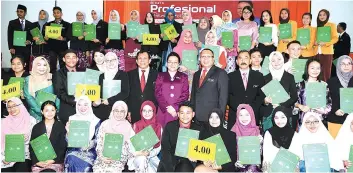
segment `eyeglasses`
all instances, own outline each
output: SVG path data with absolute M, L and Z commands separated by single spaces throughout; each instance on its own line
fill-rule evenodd
M 116 109 L 112 111 L 115 113 L 125 114 L 126 111 L 124 110 L 118 111 L 120 110 Z
M 117 61 L 117 59 L 113 59 L 109 60 L 105 60 L 106 63 L 111 63 Z
M 15 105 L 11 106 L 8 106 L 7 109 L 12 109 L 18 107 L 20 105 Z
M 349 64 L 344 63 L 339 64 L 342 66 L 351 66 L 353 64 L 351 63 L 347 63 Z
M 308 125 L 315 125 L 319 124 L 319 121 L 306 121 L 305 124 Z
M 75 16 L 83 16 L 83 14 L 78 14 Z
M 251 14 L 253 12 L 248 12 L 250 11 L 246 12 L 243 12 L 243 14 Z
M 141 112 L 146 113 L 152 113 L 154 111 L 152 110 L 144 110 Z
M 178 62 L 166 62 L 169 64 L 174 65 L 178 65 L 180 63 Z
M 209 55 L 207 56 L 202 56 L 200 57 L 205 59 L 206 58 L 212 58 L 214 57 Z

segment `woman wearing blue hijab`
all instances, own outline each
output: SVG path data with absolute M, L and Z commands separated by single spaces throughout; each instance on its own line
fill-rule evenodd
M 182 31 L 182 25 L 176 21 L 175 20 L 175 13 L 174 9 L 170 8 L 166 11 L 164 19 L 166 21 L 161 24 L 173 24 L 176 30 L 179 35 L 178 37 L 174 39 L 168 40 L 163 41 L 163 36 L 166 34 L 162 33 L 160 35 L 161 40 L 160 45 L 160 49 L 162 52 L 162 65 L 159 67 L 162 67 L 162 71 L 165 72 L 167 68 L 166 69 L 166 64 L 167 56 L 171 51 L 172 53 L 173 48 L 176 46 L 179 39 L 180 35 Z
M 38 21 L 33 23 L 33 28 L 38 27 L 44 38 L 45 32 L 45 26 L 49 25 L 48 24 L 48 20 L 49 16 L 48 12 L 44 10 L 40 10 L 38 18 Z M 32 46 L 32 53 L 34 56 L 47 55 L 48 55 L 49 52 L 47 44 L 44 42 L 37 42 L 39 43 L 34 43 Z M 33 40 L 37 40 L 38 39 L 34 37 Z

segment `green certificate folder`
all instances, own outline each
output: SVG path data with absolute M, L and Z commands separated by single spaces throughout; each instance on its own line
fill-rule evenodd
M 248 136 L 244 137 L 239 137 L 238 140 L 238 146 L 239 160 L 243 165 L 252 164 L 261 164 L 260 149 L 260 141 L 258 137 L 259 136 Z
M 35 98 L 38 105 L 40 106 L 46 101 L 51 101 L 55 102 L 55 101 L 57 97 L 57 96 L 51 93 L 46 92 L 41 90 L 40 89 L 37 93 L 36 91 L 36 98 Z
M 272 80 L 260 89 L 264 92 L 267 97 L 271 97 L 272 99 L 272 104 L 278 104 L 282 103 L 286 101 L 290 98 L 288 94 L 278 80 Z
M 197 61 L 198 63 L 197 57 L 198 51 L 196 50 L 183 50 L 182 53 L 182 65 L 186 67 L 190 70 L 196 70 L 194 71 L 198 70 L 198 68 Z
M 222 32 L 222 46 L 224 46 L 226 48 L 233 48 L 234 46 L 234 36 L 233 32 Z
M 163 32 L 170 26 L 172 25 L 170 24 L 166 23 L 168 24 L 160 24 L 160 29 L 161 33 L 165 33 Z M 169 40 L 169 38 L 165 35 L 164 34 L 163 41 Z
M 121 24 L 119 23 L 109 23 L 108 26 L 108 36 L 110 40 L 120 40 L 121 38 Z
M 83 77 L 85 74 L 85 72 L 68 72 L 67 75 L 67 81 L 68 95 L 74 95 L 75 93 L 76 85 L 79 84 L 85 84 L 85 77 Z
M 132 137 L 130 139 L 131 142 L 134 147 L 135 151 L 139 151 L 148 150 L 151 148 L 160 141 L 153 128 L 151 127 L 153 126 L 148 126 Z
M 139 42 L 142 42 L 143 40 L 143 34 L 148 34 L 150 33 L 149 28 L 150 27 L 146 24 L 142 25 L 139 25 L 138 28 L 138 38 Z
M 16 46 L 20 46 L 24 47 L 26 46 L 25 42 L 26 44 L 26 31 L 14 31 L 13 40 L 13 45 Z
M 38 160 L 41 161 L 54 160 L 57 156 L 53 147 L 46 133 L 44 133 L 44 134 L 36 138 L 30 142 L 32 148 Z
M 96 26 L 93 24 L 87 24 L 89 25 L 85 25 L 84 28 L 84 32 L 86 32 L 85 40 L 88 41 L 90 41 L 96 38 Z
M 231 159 L 228 152 L 226 147 L 220 134 L 218 134 L 213 136 L 212 136 L 206 139 L 205 140 L 205 141 L 210 142 L 216 144 L 216 158 L 215 158 L 217 166 L 218 165 L 222 165 L 231 162 Z
M 24 78 L 20 77 L 11 77 L 9 80 L 8 85 L 18 82 L 20 82 L 20 87 L 22 91 L 24 87 Z
M 186 158 L 188 157 L 188 153 L 189 143 L 190 139 L 197 139 L 199 138 L 199 134 L 200 132 L 196 130 L 194 130 L 183 128 L 179 128 L 178 136 L 177 141 L 175 152 L 175 156 L 183 157 Z
M 205 45 L 204 48 L 207 48 L 212 50 L 214 55 L 214 58 L 216 63 L 219 62 L 220 51 L 220 47 L 218 46 L 209 45 Z
M 121 91 L 121 80 L 103 80 L 103 99 L 107 99 L 120 93 Z
M 310 107 L 311 108 L 321 108 L 326 107 L 327 103 L 326 102 L 326 94 L 327 88 L 326 86 L 327 84 L 320 82 L 310 82 L 306 83 L 305 94 L 306 92 L 306 105 Z
M 317 42 L 330 42 L 331 40 L 331 28 L 329 26 L 326 26 L 322 27 L 318 27 L 317 30 Z
M 298 156 L 292 153 L 285 149 L 281 148 L 277 154 L 271 165 L 271 172 L 295 172 L 295 170 L 300 159 Z
M 99 85 L 99 76 L 103 73 L 101 72 L 96 70 L 92 70 L 87 68 L 84 75 L 85 79 L 85 84 L 90 84 Z
M 132 38 L 136 38 L 138 34 L 138 28 L 140 24 L 137 22 L 133 21 L 129 21 L 127 24 L 127 37 Z
M 259 42 L 262 43 L 271 43 L 272 41 L 272 27 L 260 27 L 259 32 L 260 36 L 259 34 Z
M 295 73 L 294 71 L 293 75 L 295 79 L 295 83 L 301 82 L 303 79 L 302 77 L 305 72 L 305 67 L 307 60 L 308 59 L 293 59 L 292 68 L 296 69 L 295 70 Z
M 270 73 L 269 68 L 269 58 L 270 57 L 266 56 L 263 61 L 263 65 L 261 67 L 261 72 L 263 75 L 264 76 L 265 76 Z
M 178 34 L 174 26 L 175 25 L 170 25 L 169 27 L 164 30 L 164 34 L 168 37 L 169 40 L 171 40 L 179 36 L 178 35 Z
M 333 62 L 334 66 L 337 67 L 338 58 L 336 59 L 334 59 Z
M 350 146 L 349 160 L 350 161 L 353 163 L 353 145 Z M 348 172 L 353 172 L 353 166 L 350 166 L 347 171 Z
M 123 135 L 119 134 L 106 133 L 104 139 L 104 145 L 103 152 L 103 156 L 111 159 L 119 161 L 121 158 L 122 151 L 124 140 Z
M 326 144 L 304 144 L 303 146 L 303 150 L 304 158 L 305 162 L 306 172 L 330 172 L 330 164 L 329 160 L 328 149 Z
M 39 42 L 44 42 L 44 40 L 43 36 L 38 27 L 35 28 L 31 30 L 30 31 L 30 32 L 33 37 L 38 37 L 39 39 L 40 40 L 36 41 L 36 45 L 38 45 L 41 43 Z
M 249 50 L 251 49 L 251 45 L 252 39 L 251 41 L 251 36 L 239 36 L 239 46 L 240 50 Z
M 287 24 L 279 24 L 279 32 L 280 30 L 279 38 L 282 39 L 288 39 L 292 37 L 292 25 L 289 23 L 285 23 Z
M 84 24 L 80 22 L 73 22 L 72 25 L 72 35 L 76 37 L 83 36 Z
M 184 25 L 182 26 L 182 30 L 188 29 L 191 30 L 192 34 L 192 38 L 193 42 L 197 42 L 199 41 L 197 29 L 196 24 L 190 24 L 188 25 Z
M 308 28 L 299 28 L 301 29 L 297 29 L 297 39 L 301 44 L 303 46 L 307 46 L 310 42 L 310 29 Z
M 70 123 L 69 127 L 68 140 L 68 147 L 76 148 L 87 147 L 88 147 L 90 139 L 89 140 L 90 126 L 90 122 L 88 121 L 80 121 L 72 120 L 68 123 Z
M 353 88 L 340 88 L 340 109 L 344 111 L 344 112 L 349 114 L 353 112 Z
M 25 144 L 24 135 L 22 134 L 14 134 L 10 135 L 5 135 L 5 161 L 8 162 L 25 162 Z

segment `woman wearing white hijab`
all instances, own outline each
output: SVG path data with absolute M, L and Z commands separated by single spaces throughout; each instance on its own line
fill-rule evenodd
M 211 29 L 215 30 L 217 34 L 217 38 L 220 38 L 221 36 L 221 27 L 223 23 L 223 22 L 222 18 L 217 15 L 212 15 L 210 19 Z
M 219 49 L 219 53 L 218 57 L 215 57 L 215 60 L 218 59 L 218 62 L 215 62 L 215 65 L 220 68 L 225 69 L 227 65 L 227 59 L 226 61 L 227 53 L 224 47 L 217 44 L 218 39 L 219 40 L 216 33 L 216 30 L 212 29 L 206 33 L 205 38 L 205 45 L 207 46 L 211 46 L 215 47 Z
M 70 40 L 70 49 L 71 49 L 75 50 L 78 58 L 77 68 L 78 66 L 78 68 L 83 70 L 90 66 L 91 62 L 88 59 L 86 55 L 86 51 L 88 50 L 88 42 L 86 42 L 84 36 L 86 35 L 85 31 L 82 36 L 73 36 L 72 29 L 73 24 L 70 24 L 70 28 L 68 29 L 67 36 Z M 85 12 L 84 12 L 81 10 L 76 12 L 76 22 L 81 23 L 82 23 L 83 29 L 86 24 L 85 22 L 86 16 Z
M 88 147 L 82 148 L 68 148 L 65 159 L 65 172 L 92 172 L 92 168 L 95 160 L 97 156 L 96 152 L 97 138 L 98 130 L 101 124 L 101 120 L 94 115 L 92 108 L 92 103 L 87 96 L 82 96 L 77 99 L 76 106 L 76 114 L 69 117 L 69 121 L 66 125 L 67 134 L 71 133 L 69 131 L 70 121 L 86 121 L 90 122 L 89 135 L 89 139 L 90 139 Z
M 301 146 L 305 144 L 325 144 L 327 145 L 330 164 L 331 169 L 336 169 L 334 170 L 338 171 L 343 168 L 343 162 L 339 157 L 337 152 L 338 146 L 336 146 L 334 140 L 320 119 L 320 115 L 316 113 L 312 112 L 308 112 L 304 115 L 302 127 L 300 128 L 299 135 Z M 303 150 L 302 152 L 296 152 L 299 153 L 300 160 L 301 160 L 299 165 L 300 169 L 300 172 L 305 172 L 306 168 L 305 169 L 304 156 Z M 299 147 L 300 150 L 303 147 Z
M 262 113 L 261 117 L 264 117 L 266 120 L 263 121 L 269 121 L 271 120 L 267 118 L 271 114 L 274 107 L 279 106 L 283 106 L 287 108 L 293 109 L 295 103 L 297 102 L 298 98 L 295 82 L 294 77 L 293 75 L 285 71 L 284 66 L 284 59 L 281 53 L 277 51 L 270 53 L 269 60 L 269 71 L 271 72 L 264 77 L 265 81 L 265 85 L 271 81 L 274 80 L 278 80 L 284 89 L 288 94 L 290 98 L 286 101 L 278 104 L 279 105 L 273 105 L 272 102 L 272 98 L 268 97 L 265 98 L 263 106 L 260 108 L 260 112 Z M 294 127 L 293 124 L 296 124 L 293 121 L 291 126 L 295 129 L 296 125 Z M 289 118 L 293 118 L 290 115 Z
M 349 115 L 348 115 L 337 136 L 335 140 L 335 141 L 337 148 L 336 152 L 338 153 L 341 161 L 343 161 L 345 168 L 349 169 L 348 168 L 353 166 L 351 161 L 349 161 L 349 157 L 351 153 L 353 144 L 353 113 Z
M 335 138 L 338 132 L 346 118 L 348 114 L 352 113 L 350 112 L 345 112 L 341 109 L 340 104 L 340 88 L 344 88 L 353 87 L 352 82 L 350 85 L 349 82 L 351 78 L 352 80 L 353 72 L 353 61 L 349 56 L 345 55 L 342 56 L 338 58 L 336 72 L 337 76 L 331 78 L 327 81 L 330 92 L 330 93 L 332 100 L 332 107 L 331 111 L 328 115 L 328 129 L 331 135 Z
M 137 67 L 136 64 L 137 54 L 141 49 L 141 44 L 136 37 L 130 38 L 131 37 L 127 37 L 126 40 L 126 46 L 124 51 L 125 59 L 125 67 L 126 71 L 129 71 L 134 69 Z M 132 10 L 130 13 L 130 18 L 129 22 L 137 22 L 139 25 L 140 23 L 140 13 L 136 10 Z M 129 29 L 127 25 L 126 23 L 126 26 L 127 30 Z
M 129 94 L 129 79 L 127 73 L 121 70 L 119 70 L 119 63 L 118 58 L 115 53 L 111 52 L 108 52 L 105 56 L 105 72 L 99 76 L 99 83 L 101 87 L 101 96 L 103 96 L 103 91 L 109 89 L 104 87 L 104 81 L 108 82 L 114 80 L 120 80 L 121 82 L 120 86 L 121 88 L 121 92 L 117 94 L 106 99 L 98 100 L 94 102 L 93 101 L 94 111 L 95 113 L 98 117 L 99 118 L 103 120 L 108 119 L 113 103 L 114 103 L 119 100 L 126 100 Z M 116 86 L 111 86 L 114 87 L 118 87 Z
M 90 56 L 90 60 L 92 60 L 93 55 L 92 54 L 94 50 L 102 50 L 104 47 L 106 39 L 108 36 L 108 23 L 102 20 L 102 15 L 101 11 L 94 9 L 92 10 L 91 11 L 91 15 L 93 20 L 92 25 L 93 23 L 96 27 L 96 38 L 88 42 L 88 51 L 92 51 L 90 52 L 86 52 L 86 55 Z

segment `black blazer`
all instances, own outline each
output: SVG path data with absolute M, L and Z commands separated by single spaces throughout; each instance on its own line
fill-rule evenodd
M 256 116 L 256 121 L 259 122 L 258 112 L 260 107 L 263 102 L 264 98 L 264 96 L 262 93 L 261 89 L 264 85 L 265 82 L 262 73 L 250 69 L 249 72 L 248 80 L 247 89 L 245 90 L 243 82 L 242 77 L 239 70 L 236 71 L 228 74 L 229 78 L 229 103 L 230 109 L 228 119 L 228 129 L 231 129 L 235 123 L 237 115 L 236 114 L 239 104 L 249 104 L 253 109 Z
M 334 45 L 334 57 L 337 58 L 338 58 L 343 55 L 348 55 L 350 54 L 351 44 L 351 40 L 349 34 L 348 34 L 345 32 L 340 38 L 339 36 L 338 43 L 337 41 Z
M 33 55 L 37 56 L 42 55 L 48 55 L 49 53 L 49 49 L 48 44 L 46 44 L 36 45 L 35 41 L 32 41 L 32 51 Z M 48 27 L 48 23 L 45 23 L 43 26 L 42 32 L 42 36 L 45 37 L 45 29 L 47 25 Z M 32 29 L 36 28 L 37 26 L 39 30 L 40 28 L 40 26 L 38 22 L 34 22 L 32 26 Z
M 127 99 L 129 95 L 129 78 L 127 73 L 119 70 L 116 74 L 113 80 L 121 80 L 121 92 L 118 94 L 107 99 L 109 103 L 109 105 L 105 105 L 101 104 L 101 105 L 93 109 L 96 116 L 102 120 L 108 119 L 111 111 L 112 111 L 112 105 L 117 101 L 121 100 L 126 102 Z M 103 87 L 104 73 L 100 75 L 99 79 L 99 83 L 101 87 L 101 96 L 103 96 Z
M 13 41 L 14 31 L 23 31 L 22 28 L 21 24 L 20 19 L 16 18 L 18 19 L 11 20 L 8 25 L 7 36 L 8 44 L 8 48 L 11 49 L 21 48 L 23 47 L 13 45 Z M 32 34 L 31 36 L 30 31 L 32 28 L 32 23 L 26 19 L 25 20 L 25 27 L 24 31 L 26 31 L 26 40 L 32 41 Z M 25 46 L 28 48 L 30 48 L 30 45 Z
M 202 121 L 204 122 L 208 121 L 209 114 L 213 108 L 217 108 L 221 109 L 224 114 L 228 100 L 228 77 L 226 72 L 222 69 L 215 66 L 212 66 L 209 70 L 200 88 L 199 86 L 199 82 L 201 74 L 202 69 L 197 71 L 193 76 L 192 90 L 191 95 L 191 102 L 195 107 L 195 111 L 196 115 L 195 116 L 198 121 Z M 221 118 L 224 119 L 224 117 Z
M 175 120 L 168 123 L 167 124 L 163 130 L 163 132 L 161 142 L 161 149 L 160 153 L 161 157 L 160 162 L 157 169 L 157 172 L 174 172 L 175 170 L 176 165 L 182 160 L 188 160 L 188 159 L 176 156 L 175 157 L 175 152 L 178 135 L 180 125 L 179 124 L 179 120 Z M 200 134 L 204 133 L 204 129 L 202 125 L 200 123 L 196 122 L 192 122 L 190 128 L 191 129 L 195 130 L 200 131 Z
M 49 47 L 50 50 L 56 52 L 60 52 L 64 51 L 68 49 L 68 44 L 67 44 L 69 40 L 67 37 L 67 32 L 70 27 L 70 23 L 67 22 L 63 20 L 62 19 L 60 23 L 62 26 L 61 36 L 65 39 L 62 41 L 54 39 L 48 39 L 48 43 Z M 55 20 L 48 23 L 49 27 L 52 23 L 56 24 Z
M 178 43 L 171 43 L 171 41 L 169 40 L 163 41 L 162 37 L 161 40 L 161 41 L 159 45 L 161 47 L 159 47 L 161 51 L 165 51 L 168 49 L 168 45 L 170 42 L 173 49 L 177 44 Z M 179 40 L 182 30 L 182 25 L 176 21 L 174 21 L 173 24 L 176 30 L 179 35 L 176 39 L 177 40 Z M 163 24 L 167 23 L 165 22 L 161 23 Z
M 334 77 L 332 78 L 331 78 L 327 81 L 332 101 L 332 106 L 331 111 L 328 115 L 328 122 L 340 124 L 343 124 L 345 120 L 348 115 L 348 113 L 345 113 L 344 116 L 338 116 L 334 113 L 339 109 L 340 109 L 340 88 L 343 88 L 338 78 L 339 77 Z M 349 81 L 348 87 L 353 87 L 353 78 L 351 78 L 350 83 Z
M 97 23 L 96 28 L 96 38 L 101 42 L 99 43 L 94 43 L 93 41 L 89 41 L 88 44 L 88 50 L 99 50 L 101 46 L 104 46 L 105 44 L 106 39 L 108 36 L 108 23 L 102 20 L 101 20 Z
M 295 83 L 294 76 L 286 71 L 285 70 L 281 79 L 280 83 L 288 94 L 290 98 L 286 101 L 282 103 L 280 103 L 280 106 L 283 106 L 287 108 L 291 108 L 291 110 L 296 102 L 297 102 L 298 98 L 297 91 Z M 272 104 L 267 105 L 267 106 L 263 104 L 261 108 L 260 109 L 260 114 L 261 118 L 266 117 L 268 117 L 271 113 L 273 109 L 273 108 Z M 272 74 L 270 73 L 264 77 L 265 79 L 265 85 L 268 83 L 272 80 Z
M 144 51 L 149 52 L 150 55 L 157 55 L 161 56 L 160 54 L 159 45 L 142 45 L 141 43 L 141 50 Z M 148 24 L 149 26 L 150 35 L 151 34 L 159 34 L 159 35 L 161 34 L 160 27 L 159 25 Z
M 88 48 L 87 44 L 88 44 L 86 40 L 85 42 L 85 38 L 82 38 L 82 40 L 79 40 L 78 37 L 71 35 L 73 34 L 72 31 L 72 24 L 70 24 L 68 30 L 67 29 L 67 33 L 66 37 L 70 40 L 70 49 L 76 50 L 77 51 L 81 51 L 85 52 Z M 83 25 L 83 29 L 85 24 L 86 26 L 86 24 L 85 22 Z
M 53 80 L 54 84 L 53 83 L 55 93 L 60 100 L 59 118 L 62 123 L 64 124 L 68 121 L 69 117 L 70 116 L 75 114 L 76 112 L 75 105 L 76 107 L 75 97 L 71 95 L 68 95 L 67 80 L 67 75 L 68 69 L 65 67 L 57 71 L 54 76 Z
M 126 32 L 126 28 L 127 30 L 126 26 L 124 26 L 124 30 L 121 30 L 121 39 L 119 40 L 113 40 L 109 39 L 111 40 L 107 43 L 106 42 L 105 49 L 116 49 L 120 50 L 124 49 L 123 44 L 123 40 L 126 40 L 127 37 Z M 108 28 L 107 30 L 107 38 L 108 36 Z M 108 23 L 107 28 L 109 25 Z
M 64 160 L 67 147 L 66 135 L 66 131 L 65 127 L 61 122 L 57 121 L 54 122 L 51 133 L 49 137 L 49 139 L 54 149 L 57 156 L 54 160 L 56 164 L 60 164 L 64 163 Z M 33 127 L 31 135 L 31 141 L 43 134 L 46 133 L 46 127 L 44 121 L 41 121 Z M 33 150 L 31 144 L 29 148 L 30 152 L 30 155 L 32 163 L 32 165 L 34 165 L 39 162 Z
M 158 104 L 156 100 L 154 90 L 155 92 L 155 82 L 159 73 L 155 70 L 150 68 L 149 71 L 148 78 L 146 82 L 146 85 L 143 92 L 141 91 L 139 75 L 139 71 L 138 73 L 139 68 L 137 68 L 133 70 L 128 72 L 129 79 L 130 89 L 128 100 L 127 102 L 129 107 L 129 111 L 131 112 L 131 118 L 132 122 L 130 123 L 134 123 L 140 120 L 140 109 L 141 105 L 144 101 L 149 100 L 155 103 L 156 108 Z

